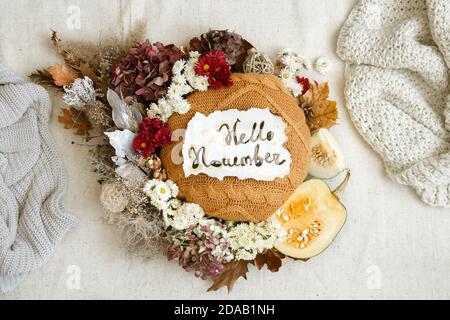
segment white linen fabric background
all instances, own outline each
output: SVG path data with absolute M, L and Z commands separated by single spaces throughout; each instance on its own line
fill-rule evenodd
M 103 215 L 98 199 L 100 187 L 96 182 L 96 175 L 88 169 L 88 148 L 57 123 L 58 110 L 61 102 L 55 97 L 51 128 L 63 156 L 68 176 L 67 206 L 79 220 L 78 226 L 65 238 L 48 263 L 30 276 L 12 293 L 0 296 L 0 299 L 29 298 L 44 299 L 123 298 L 204 299 L 231 298 L 235 299 L 378 298 L 427 298 L 450 299 L 450 218 L 449 209 L 432 208 L 422 203 L 412 190 L 391 181 L 384 172 L 381 160 L 359 135 L 348 118 L 343 99 L 343 64 L 335 54 L 338 33 L 356 0 L 267 0 L 253 1 L 223 0 L 193 1 L 97 0 L 0 0 L 0 61 L 25 76 L 36 68 L 54 64 L 60 61 L 47 40 L 51 29 L 57 30 L 62 38 L 97 41 L 102 33 L 116 32 L 124 35 L 135 22 L 142 19 L 146 21 L 149 40 L 166 42 L 185 43 L 192 37 L 213 28 L 228 28 L 243 35 L 259 49 L 273 56 L 279 48 L 290 47 L 313 59 L 319 56 L 327 56 L 333 64 L 328 76 L 332 95 L 337 101 L 340 109 L 340 124 L 331 130 L 342 146 L 353 175 L 343 200 L 348 210 L 347 223 L 337 238 L 325 252 L 305 263 L 290 261 L 276 274 L 251 268 L 247 281 L 240 279 L 231 295 L 224 290 L 206 293 L 209 283 L 198 279 L 161 255 L 149 261 L 132 256 L 120 247 L 120 238 L 114 229 L 103 222 Z

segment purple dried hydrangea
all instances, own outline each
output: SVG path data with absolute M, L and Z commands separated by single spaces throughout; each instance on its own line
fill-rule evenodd
M 210 279 L 224 271 L 225 265 L 233 259 L 230 243 L 227 238 L 227 233 L 225 224 L 212 219 L 202 219 L 198 225 L 193 225 L 183 231 L 172 229 L 167 231 L 167 237 L 170 243 L 167 253 L 169 260 L 173 260 L 177 259 L 180 265 L 187 271 L 193 271 L 196 276 L 204 280 Z
M 237 63 L 237 58 L 246 51 L 244 45 L 242 36 L 236 33 L 225 30 L 209 30 L 211 31 L 202 34 L 197 38 L 192 39 L 189 45 L 189 50 L 193 50 L 198 51 L 201 53 L 205 53 L 211 50 L 216 50 L 223 51 L 226 55 L 227 63 L 232 66 Z
M 151 44 L 147 39 L 146 41 L 130 49 L 127 55 L 121 58 L 120 61 L 112 66 L 112 70 L 111 83 L 117 93 L 122 95 L 126 102 L 130 103 L 135 100 L 145 102 L 155 102 L 166 94 L 171 79 L 173 63 L 182 58 L 183 54 L 175 45 L 164 45 L 158 42 Z

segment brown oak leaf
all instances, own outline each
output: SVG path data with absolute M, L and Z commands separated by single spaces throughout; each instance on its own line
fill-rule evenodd
M 249 261 L 241 260 L 234 260 L 226 265 L 224 271 L 216 276 L 213 280 L 213 285 L 207 291 L 215 291 L 221 288 L 226 286 L 229 293 L 233 289 L 235 282 L 241 277 L 247 279 L 246 275 L 248 271 L 248 267 Z
M 256 266 L 260 271 L 266 264 L 268 269 L 272 272 L 277 272 L 282 265 L 282 260 L 285 256 L 277 250 L 272 249 L 262 253 L 260 253 L 256 256 L 255 261 Z
M 75 135 L 84 135 L 88 133 L 92 126 L 88 119 L 83 111 L 75 109 L 74 107 L 70 107 L 70 109 L 62 108 L 61 107 L 62 115 L 58 116 L 58 121 L 63 125 L 65 129 L 75 129 Z
M 324 83 L 318 84 L 316 83 L 311 85 L 310 89 L 305 94 L 298 97 L 299 104 L 304 111 L 308 125 L 311 131 L 321 128 L 329 128 L 336 124 L 336 121 L 338 117 L 338 111 L 336 101 L 328 100 L 329 92 L 329 88 L 328 83 Z
M 71 67 L 66 64 L 62 64 L 60 65 L 56 65 L 48 68 L 47 70 L 51 75 L 56 86 L 60 86 L 61 87 L 65 85 L 69 85 L 73 83 L 79 76 L 78 72 L 77 72 Z

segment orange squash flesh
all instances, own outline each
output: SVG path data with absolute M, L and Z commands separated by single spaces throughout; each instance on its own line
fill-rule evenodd
M 291 196 L 275 214 L 274 217 L 280 221 L 287 232 L 286 238 L 275 243 L 275 248 L 282 253 L 288 256 L 299 259 L 307 259 L 320 253 L 328 247 L 344 224 L 346 219 L 346 209 L 339 201 L 337 197 L 331 191 L 326 183 L 321 180 L 315 179 L 304 182 L 299 186 Z

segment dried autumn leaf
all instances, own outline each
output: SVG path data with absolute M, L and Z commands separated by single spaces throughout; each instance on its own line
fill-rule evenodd
M 226 270 L 216 276 L 213 280 L 213 285 L 207 291 L 215 291 L 221 288 L 226 286 L 230 293 L 236 281 L 241 277 L 247 279 L 246 275 L 248 271 L 248 265 L 249 261 L 241 260 L 234 260 L 225 266 Z
M 47 86 L 55 86 L 54 81 L 52 76 L 47 70 L 43 69 L 42 70 L 38 69 L 29 76 L 30 79 L 35 83 Z
M 66 64 L 73 67 L 79 66 L 82 61 L 81 60 L 75 52 L 70 51 L 65 48 L 65 46 L 55 30 L 52 30 L 52 35 L 50 39 L 52 43 L 57 50 L 58 53 L 63 57 Z
M 56 65 L 48 68 L 47 70 L 51 75 L 55 84 L 56 85 L 61 87 L 65 85 L 69 85 L 73 83 L 79 76 L 77 72 L 72 68 L 69 66 L 65 64 L 60 64 L 62 65 Z
M 276 250 L 272 249 L 271 250 L 267 250 L 266 252 L 258 254 L 255 259 L 255 263 L 258 269 L 261 270 L 266 264 L 268 269 L 272 272 L 277 272 L 281 266 L 282 264 L 282 260 L 285 256 L 281 253 Z
M 63 124 L 65 129 L 75 129 L 75 135 L 84 135 L 88 133 L 92 126 L 88 119 L 83 111 L 75 109 L 74 107 L 70 107 L 70 109 L 62 108 L 62 115 L 58 116 L 58 121 Z
M 307 123 L 311 131 L 321 128 L 329 128 L 336 124 L 336 121 L 338 117 L 338 110 L 336 105 L 336 101 L 328 100 L 329 92 L 328 82 L 319 84 L 316 83 L 311 85 L 311 86 L 307 93 L 298 97 L 299 104 L 305 112 Z

